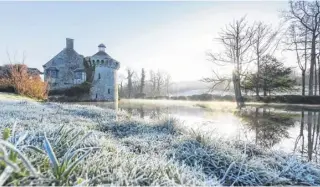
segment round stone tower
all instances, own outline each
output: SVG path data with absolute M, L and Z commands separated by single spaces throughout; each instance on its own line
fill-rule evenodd
M 101 101 L 118 101 L 118 94 L 117 75 L 117 71 L 120 67 L 120 63 L 112 58 L 105 52 L 105 48 L 106 48 L 104 44 L 101 44 L 98 46 L 99 50 L 97 53 L 90 57 L 90 62 L 95 65 L 94 77 L 93 79 L 92 86 L 90 92 L 90 96 L 92 100 Z

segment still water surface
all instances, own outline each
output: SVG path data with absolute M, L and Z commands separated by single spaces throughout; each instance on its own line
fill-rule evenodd
M 133 116 L 145 119 L 157 119 L 165 117 L 172 117 L 178 119 L 187 128 L 211 133 L 224 138 L 248 141 L 264 148 L 284 151 L 290 153 L 294 153 L 307 159 L 318 162 L 320 150 L 320 138 L 319 134 L 320 128 L 320 109 L 315 109 L 309 110 L 303 107 L 298 108 L 294 107 L 288 108 L 256 107 L 247 107 L 241 111 L 233 112 L 215 112 L 200 107 L 188 106 L 153 105 L 135 104 L 127 104 L 119 103 L 118 108 L 119 111 L 125 111 Z M 113 105 L 106 103 L 90 103 L 90 104 L 106 108 L 112 108 Z

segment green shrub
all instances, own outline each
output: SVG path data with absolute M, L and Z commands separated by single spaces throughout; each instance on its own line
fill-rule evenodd
M 83 83 L 78 85 L 70 88 L 65 89 L 53 90 L 49 91 L 49 95 L 51 96 L 56 95 L 63 95 L 71 97 L 74 96 L 79 96 L 87 94 L 89 94 L 91 86 L 91 83 L 87 82 L 85 82 Z

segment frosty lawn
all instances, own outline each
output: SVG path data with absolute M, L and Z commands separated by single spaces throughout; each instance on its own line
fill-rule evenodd
M 112 110 L 89 106 L 49 103 L 40 103 L 32 101 L 10 101 L 0 100 L 0 130 L 6 135 L 10 129 L 9 142 L 1 140 L 0 145 L 0 185 L 97 185 L 101 184 L 124 185 L 200 185 L 204 186 L 227 185 L 320 185 L 320 167 L 312 163 L 303 162 L 291 155 L 263 151 L 253 145 L 248 145 L 243 142 L 228 141 L 218 137 L 214 134 L 208 136 L 195 131 L 182 130 L 184 125 L 173 119 L 165 119 L 149 122 L 133 118 L 123 113 L 118 113 L 118 119 L 115 118 L 116 113 Z M 19 150 L 21 154 L 15 153 Z

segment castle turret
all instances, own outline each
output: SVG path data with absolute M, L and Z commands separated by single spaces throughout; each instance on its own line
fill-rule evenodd
M 117 71 L 120 67 L 120 63 L 109 56 L 105 51 L 106 46 L 104 44 L 100 44 L 98 47 L 98 52 L 92 56 L 90 58 L 91 63 L 95 65 L 95 70 L 94 75 L 93 84 L 91 88 L 91 99 L 93 100 L 104 101 L 116 101 L 118 100 L 118 96 L 117 75 Z
M 106 52 L 105 51 L 106 46 L 103 44 L 101 44 L 98 46 L 99 50 L 100 51 Z

